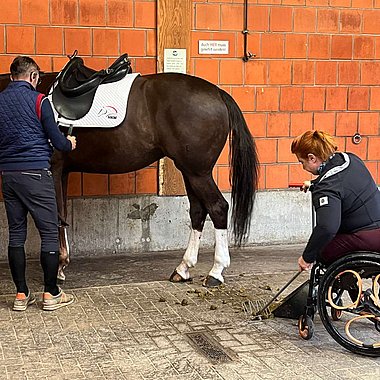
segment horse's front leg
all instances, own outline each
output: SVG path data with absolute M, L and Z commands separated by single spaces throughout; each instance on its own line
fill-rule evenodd
M 199 231 L 192 229 L 189 240 L 188 246 L 181 262 L 171 276 L 169 281 L 176 282 L 182 282 L 191 281 L 190 273 L 189 268 L 196 266 L 198 256 L 201 234 Z
M 222 274 L 225 268 L 230 267 L 230 258 L 228 244 L 228 234 L 226 229 L 215 229 L 215 245 L 214 264 L 206 279 L 205 278 L 203 286 L 211 287 L 215 287 L 220 285 L 225 282 Z

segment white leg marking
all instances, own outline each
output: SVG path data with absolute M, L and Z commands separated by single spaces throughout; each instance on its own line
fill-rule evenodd
M 192 229 L 190 235 L 188 246 L 186 250 L 181 263 L 176 269 L 177 273 L 181 275 L 181 277 L 185 279 L 189 279 L 190 275 L 189 268 L 196 266 L 201 236 L 201 232 Z
M 209 273 L 209 275 L 217 279 L 223 283 L 224 279 L 222 273 L 224 269 L 230 266 L 230 258 L 228 244 L 228 236 L 226 228 L 222 230 L 218 229 L 215 229 L 215 248 L 214 263 L 213 267 Z

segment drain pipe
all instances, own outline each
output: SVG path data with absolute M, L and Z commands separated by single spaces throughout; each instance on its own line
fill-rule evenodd
M 244 38 L 244 52 L 243 61 L 246 62 L 251 59 L 255 57 L 256 55 L 252 53 L 247 51 L 248 35 L 249 34 L 248 27 L 248 0 L 245 0 L 244 3 L 244 30 L 242 31 Z

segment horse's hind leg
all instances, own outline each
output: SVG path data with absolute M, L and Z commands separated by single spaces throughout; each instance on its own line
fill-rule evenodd
M 182 260 L 181 262 L 171 276 L 169 281 L 176 282 L 182 282 L 191 280 L 190 275 L 189 268 L 194 267 L 197 262 L 200 240 L 205 220 L 208 212 L 194 193 L 187 178 L 183 176 L 190 204 L 191 231 L 188 245 Z
M 188 176 L 188 181 L 193 193 L 197 197 L 198 201 L 210 216 L 215 228 L 215 247 L 214 264 L 204 283 L 205 286 L 217 286 L 224 282 L 224 279 L 222 275 L 223 270 L 230 265 L 230 259 L 228 247 L 227 225 L 228 217 L 228 202 L 226 201 L 216 185 L 210 173 L 208 176 Z

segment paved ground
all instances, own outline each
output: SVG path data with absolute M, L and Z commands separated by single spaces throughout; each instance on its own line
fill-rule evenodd
M 120 257 L 74 259 L 66 272 L 67 278 L 64 289 L 75 294 L 76 301 L 73 305 L 54 312 L 42 312 L 40 302 L 21 314 L 11 310 L 14 293 L 7 264 L 0 264 L 0 379 L 122 379 L 193 380 L 278 379 L 380 379 L 380 359 L 367 358 L 352 354 L 341 347 L 328 335 L 317 315 L 315 322 L 316 331 L 312 340 L 305 341 L 298 337 L 296 321 L 278 318 L 252 322 L 242 310 L 242 302 L 247 299 L 267 298 L 287 281 L 294 273 L 301 246 L 270 246 L 232 251 L 232 264 L 226 274 L 226 285 L 218 290 L 208 291 L 201 286 L 201 280 L 211 267 L 212 252 L 202 252 L 197 266 L 193 271 L 194 283 L 172 284 L 166 280 L 180 260 L 182 252 L 166 252 Z M 218 343 L 232 360 L 224 363 L 206 357 L 194 343 L 203 337 Z M 41 272 L 38 261 L 28 260 L 29 287 L 36 292 L 42 291 Z M 216 353 L 203 341 L 201 347 L 208 348 L 208 354 Z M 296 281 L 299 285 L 305 277 Z

